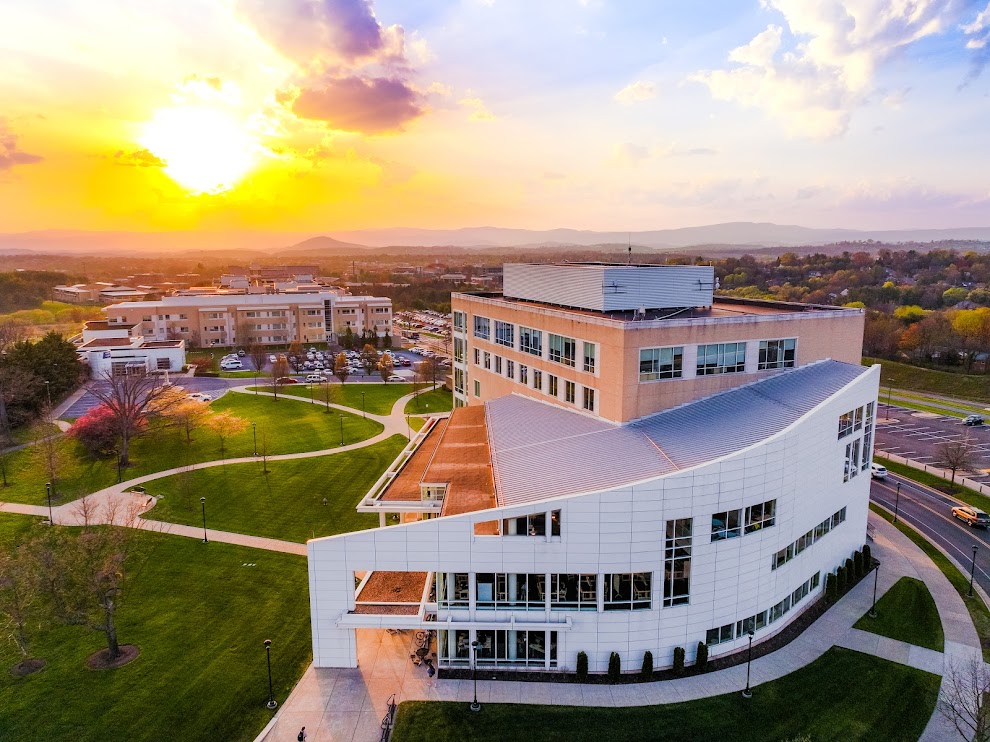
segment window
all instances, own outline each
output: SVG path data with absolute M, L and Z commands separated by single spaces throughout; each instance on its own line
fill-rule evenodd
M 732 623 L 720 627 L 708 630 L 706 636 L 706 644 L 710 646 L 734 640 Z
M 454 360 L 460 362 L 464 362 L 466 351 L 466 342 L 463 338 L 455 337 L 453 342 Z
M 857 439 L 846 445 L 843 482 L 847 482 L 859 474 L 859 459 L 861 440 Z
M 615 574 L 604 574 L 604 610 L 629 610 L 650 609 L 652 600 L 652 573 Z
M 663 606 L 672 606 L 688 604 L 690 595 L 690 572 L 692 541 L 692 519 L 667 520 L 664 565 Z
M 483 353 L 483 361 L 484 359 L 483 368 L 490 370 L 491 368 L 491 354 L 487 351 Z
M 481 339 L 486 340 L 490 340 L 490 321 L 488 318 L 479 316 L 474 316 L 474 336 Z
M 465 390 L 466 373 L 461 369 L 455 367 L 454 372 L 454 383 L 455 391 L 463 394 Z
M 495 342 L 500 345 L 512 348 L 514 345 L 514 324 L 499 321 L 495 321 Z
M 865 471 L 869 468 L 871 459 L 870 453 L 870 449 L 872 442 L 872 431 L 869 431 L 864 434 L 862 445 L 862 457 L 861 470 Z
M 189 319 L 187 318 L 189 317 L 185 314 L 181 314 L 181 312 L 178 316 L 178 319 L 183 320 Z
M 533 369 L 533 387 L 534 389 L 542 391 L 543 384 L 542 383 L 543 372 L 538 369 Z
M 542 356 L 542 332 L 538 330 L 526 327 L 520 326 L 519 330 L 520 350 L 527 353 L 537 356 Z
M 771 562 L 771 569 L 776 570 L 804 551 L 845 520 L 847 510 L 843 508 L 819 524 L 796 541 L 772 555 Z M 817 583 L 811 587 L 817 587 Z
M 640 365 L 639 378 L 641 382 L 675 378 L 682 378 L 683 347 L 669 347 L 667 348 L 646 348 L 640 350 Z
M 449 665 L 468 665 L 470 661 L 470 632 L 466 629 L 455 630 L 451 631 L 440 629 L 438 633 L 438 648 L 439 658 Z
M 519 383 L 524 385 L 528 385 L 528 366 L 520 364 L 519 369 Z
M 585 388 L 583 390 L 583 403 L 582 405 L 583 409 L 594 412 L 595 408 L 595 389 Z
M 853 430 L 858 431 L 862 429 L 863 421 L 863 408 L 858 408 L 853 410 Z
M 473 349 L 474 361 L 475 365 L 480 365 L 481 360 L 480 351 L 477 347 Z
M 157 358 L 157 370 L 171 370 L 171 360 L 166 357 L 164 358 Z
M 576 349 L 576 342 L 574 339 L 549 333 L 548 343 L 549 347 L 549 360 L 571 367 L 575 367 Z
M 479 380 L 474 380 L 474 396 L 480 398 L 481 394 L 481 386 Z
M 469 604 L 469 577 L 467 573 L 450 573 L 438 572 L 435 576 L 435 590 L 438 606 L 442 608 L 467 608 Z
M 480 610 L 544 610 L 546 606 L 545 574 L 529 574 L 477 573 L 476 578 L 476 607 Z
M 758 370 L 764 370 L 782 368 L 791 368 L 795 366 L 795 357 L 796 339 L 781 339 L 760 341 Z
M 576 386 L 574 382 L 569 381 L 565 380 L 565 401 L 572 404 L 575 402 L 576 394 Z
M 547 536 L 546 512 L 541 512 L 530 515 L 504 519 L 502 523 L 502 536 Z M 551 535 L 560 537 L 561 510 L 551 510 Z
M 736 622 L 736 634 L 740 639 L 751 631 L 754 632 L 766 627 L 768 623 L 768 611 L 763 611 L 752 616 Z
M 583 370 L 586 372 L 595 373 L 596 353 L 596 347 L 594 343 L 584 342 L 583 345 L 584 352 L 583 365 Z
M 776 501 L 772 500 L 760 504 L 747 507 L 745 514 L 745 533 L 750 533 L 765 528 L 773 526 L 775 522 L 775 509 Z
M 742 532 L 741 528 L 742 510 L 739 509 L 712 514 L 712 525 L 711 542 L 740 536 Z
M 558 394 L 558 376 L 548 374 L 548 395 L 556 397 Z
M 503 360 L 502 357 L 495 355 L 495 373 L 500 374 L 502 373 Z
M 515 371 L 514 373 L 515 365 L 512 360 L 506 359 L 506 376 L 511 379 L 515 379 Z
M 838 426 L 838 439 L 841 439 L 853 432 L 853 411 L 851 411 L 840 415 Z
M 466 313 L 460 311 L 453 311 L 453 326 L 455 331 L 467 331 Z
M 551 610 L 576 610 L 597 611 L 597 575 L 591 574 L 553 574 L 551 578 Z
M 698 346 L 697 376 L 741 372 L 745 371 L 745 354 L 746 344 L 742 342 L 736 343 L 727 343 L 703 345 Z
M 507 630 L 495 629 L 489 630 L 479 629 L 476 633 L 478 643 L 477 660 L 479 665 L 517 665 L 540 667 L 545 667 L 549 648 L 549 663 L 551 667 L 556 666 L 557 660 L 556 654 L 557 632 Z M 551 636 L 547 647 L 547 632 Z

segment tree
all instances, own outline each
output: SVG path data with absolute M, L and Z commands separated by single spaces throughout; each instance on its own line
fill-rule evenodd
M 287 353 L 287 361 L 294 372 L 299 373 L 304 369 L 305 357 L 305 351 L 301 342 L 295 339 L 289 346 Z
M 392 336 L 390 333 L 386 333 L 382 339 L 382 344 L 385 349 L 391 349 L 393 344 Z
M 11 551 L 0 550 L 0 628 L 11 640 L 22 656 L 27 658 L 29 646 L 29 624 L 38 599 L 37 582 L 35 578 L 31 552 L 24 548 L 16 548 Z
M 245 431 L 249 425 L 248 421 L 238 417 L 228 410 L 214 413 L 205 423 L 217 436 L 220 442 L 220 452 L 222 456 L 225 452 L 226 441 L 231 437 Z
M 4 365 L 18 368 L 30 372 L 42 380 L 42 386 L 38 393 L 46 399 L 49 391 L 53 401 L 73 390 L 78 386 L 82 369 L 75 346 L 66 340 L 58 332 L 50 332 L 35 342 L 24 340 L 16 342 L 7 349 Z M 47 391 L 44 385 L 44 381 L 48 382 Z
M 170 410 L 170 417 L 176 427 L 185 432 L 186 443 L 191 443 L 191 433 L 206 422 L 211 415 L 211 411 L 208 406 L 200 402 L 186 399 Z
M 248 346 L 247 353 L 253 364 L 257 372 L 261 372 L 263 369 L 269 355 L 265 346 L 258 343 L 253 343 Z
M 27 336 L 27 328 L 23 325 L 12 320 L 0 321 L 0 353 L 5 351 L 14 344 L 24 340 Z
M 320 397 L 326 406 L 326 414 L 331 412 L 330 406 L 332 403 L 336 403 L 337 395 L 337 387 L 329 382 L 329 380 L 324 380 L 320 385 Z
M 990 742 L 990 668 L 982 662 L 982 658 L 974 655 L 963 661 L 948 661 L 948 672 L 945 674 L 937 703 L 937 709 L 957 730 L 962 738 L 976 742 Z
M 423 384 L 430 384 L 435 388 L 439 379 L 443 374 L 443 370 L 440 364 L 440 360 L 435 357 L 427 357 L 417 363 L 415 367 L 415 378 Z
M 60 437 L 50 435 L 47 427 L 39 428 L 35 435 L 32 448 L 32 453 L 35 463 L 44 470 L 46 476 L 52 488 L 53 495 L 57 494 L 57 487 L 61 473 L 66 463 L 67 456 Z
M 389 377 L 394 373 L 394 363 L 390 355 L 384 355 L 379 363 L 379 372 L 383 381 L 387 384 Z
M 154 410 L 160 414 L 164 408 L 156 405 L 156 401 L 168 388 L 161 385 L 157 377 L 142 373 L 114 376 L 111 371 L 103 373 L 103 378 L 89 385 L 89 392 L 111 411 L 120 441 L 120 466 L 129 465 L 129 448 L 132 438 L 140 434 L 144 429 L 149 411 Z
M 936 448 L 937 463 L 952 470 L 952 484 L 954 484 L 956 474 L 958 469 L 971 469 L 975 464 L 975 450 L 968 434 L 961 439 L 946 441 L 940 444 Z
M 355 343 L 355 336 L 350 326 L 346 326 L 345 332 L 341 338 L 341 345 L 348 350 L 353 350 Z
M 263 464 L 263 474 L 267 475 L 270 471 L 267 467 L 268 460 L 272 453 L 272 440 L 267 427 L 263 427 L 259 434 L 257 449 L 258 455 L 262 458 Z
M 116 448 L 118 437 L 118 429 L 113 411 L 104 404 L 92 408 L 77 419 L 67 433 L 68 436 L 80 442 L 92 456 L 105 456 L 111 454 Z
M 13 427 L 26 423 L 45 401 L 44 384 L 33 372 L 16 366 L 3 359 L 0 363 L 0 434 L 9 434 Z
M 365 344 L 361 352 L 361 362 L 366 374 L 370 376 L 378 369 L 379 361 L 378 351 L 370 344 Z
M 350 374 L 350 370 L 348 358 L 344 352 L 340 352 L 333 361 L 333 374 L 340 380 L 341 384 L 345 383 Z
M 290 371 L 288 362 L 284 354 L 279 354 L 272 368 L 271 386 L 277 402 L 278 387 L 283 383 L 283 379 L 289 375 Z

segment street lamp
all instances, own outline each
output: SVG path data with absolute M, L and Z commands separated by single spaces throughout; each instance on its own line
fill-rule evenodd
M 340 445 L 343 446 L 344 444 L 344 416 L 342 412 L 340 415 L 340 429 L 341 441 Z
M 746 686 L 742 693 L 742 697 L 748 699 L 752 698 L 752 692 L 750 688 L 750 671 L 752 656 L 752 643 L 754 635 L 754 630 L 751 629 L 747 632 L 749 640 L 749 645 L 747 663 L 747 673 Z
M 200 500 L 202 507 L 203 526 L 204 532 L 203 544 L 208 543 L 205 508 L 206 498 L 201 496 Z
M 896 486 L 895 501 L 895 508 L 894 512 L 893 523 L 895 524 L 897 523 L 899 504 L 899 495 L 901 487 L 901 483 L 899 481 Z
M 878 578 L 880 562 L 876 558 L 872 559 L 873 564 L 872 564 L 875 574 L 875 578 L 873 596 L 873 603 L 868 615 L 872 618 L 877 618 L 876 607 L 876 602 Z
M 477 694 L 477 655 L 480 644 L 476 639 L 471 644 L 473 655 L 472 673 L 474 688 L 474 696 L 473 701 L 470 705 L 470 710 L 474 712 L 479 712 L 481 709 L 481 705 L 478 701 Z
M 49 408 L 51 408 L 52 404 L 50 389 L 50 382 L 47 380 L 44 381 L 46 387 L 46 391 L 48 404 Z
M 52 486 L 49 481 L 46 485 L 47 498 L 50 517 L 50 525 L 54 525 L 52 506 L 51 500 L 52 490 Z
M 264 645 L 266 650 L 268 671 L 269 691 L 269 697 L 266 706 L 269 710 L 274 710 L 278 705 L 274 698 L 272 680 L 271 668 L 270 649 L 272 643 L 270 639 L 264 639 Z
M 118 449 L 114 449 L 116 460 L 118 479 L 118 483 L 122 483 L 122 471 L 121 473 L 122 465 L 121 453 Z
M 257 443 L 256 426 L 256 422 L 252 422 L 253 435 L 254 445 L 254 456 L 256 457 L 258 456 Z
M 365 392 L 363 391 L 361 392 L 362 404 L 362 415 L 366 420 L 365 398 Z
M 888 396 L 885 414 L 885 419 L 889 419 L 889 413 L 891 401 L 892 386 L 888 386 Z
M 411 439 L 411 430 L 410 423 L 409 414 L 406 414 L 407 430 L 407 437 L 410 441 Z
M 974 544 L 972 548 L 972 554 L 971 571 L 969 589 L 968 595 L 971 599 L 973 596 L 973 585 L 975 569 L 975 563 L 976 555 L 978 550 L 978 546 Z

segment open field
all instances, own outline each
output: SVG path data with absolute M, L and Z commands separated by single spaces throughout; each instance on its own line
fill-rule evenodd
M 902 577 L 881 597 L 876 606 L 877 618 L 871 618 L 867 613 L 853 627 L 940 652 L 944 651 L 944 635 L 935 602 L 923 581 L 908 577 Z
M 398 399 L 415 391 L 411 383 L 375 383 L 339 384 L 332 378 L 333 395 L 330 403 L 352 408 L 360 412 L 364 403 L 365 412 L 377 415 L 388 415 Z M 279 394 L 287 394 L 305 398 L 309 398 L 309 389 L 303 384 L 284 386 Z M 247 387 L 252 391 L 271 392 L 271 388 L 263 386 Z M 319 400 L 319 389 L 313 392 Z

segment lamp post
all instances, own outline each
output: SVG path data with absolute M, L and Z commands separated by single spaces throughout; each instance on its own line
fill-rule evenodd
M 50 525 L 54 525 L 52 506 L 51 500 L 52 490 L 52 486 L 49 481 L 46 485 L 47 498 L 49 511 L 50 521 Z
M 344 444 L 344 416 L 342 412 L 339 417 L 340 421 L 340 429 L 341 441 L 340 445 L 343 446 Z
M 899 481 L 896 486 L 895 501 L 895 507 L 893 519 L 893 523 L 897 524 L 899 505 L 899 493 L 901 488 L 901 484 Z
M 206 498 L 201 496 L 200 500 L 202 508 L 203 525 L 204 533 L 203 543 L 205 544 L 208 543 L 205 508 Z
M 886 408 L 885 413 L 885 419 L 889 419 L 889 413 L 891 401 L 892 386 L 888 386 L 888 395 Z
M 366 420 L 365 398 L 365 392 L 363 391 L 361 392 L 362 404 L 362 415 Z
M 253 433 L 253 437 L 254 445 L 253 443 L 254 456 L 256 457 L 258 456 L 257 443 L 256 426 L 256 422 L 253 421 L 252 424 Z
M 477 655 L 480 645 L 478 641 L 474 640 L 471 644 L 473 655 L 472 673 L 474 689 L 473 701 L 470 705 L 470 710 L 474 712 L 479 712 L 481 709 L 481 705 L 478 701 L 477 694 Z
M 311 404 L 315 404 L 313 390 L 313 383 L 311 382 L 306 385 L 309 387 L 310 400 L 311 398 Z
M 52 402 L 50 390 L 50 383 L 47 379 L 43 382 L 45 383 L 47 399 L 49 408 L 52 406 Z
M 266 706 L 269 710 L 274 710 L 278 705 L 274 698 L 272 680 L 270 650 L 272 643 L 270 639 L 265 639 L 264 644 L 266 651 L 268 672 L 269 690 L 269 697 Z
M 880 562 L 876 559 L 872 559 L 873 564 L 872 565 L 874 570 L 875 576 L 872 606 L 868 615 L 872 618 L 877 618 L 876 607 L 876 602 L 878 578 Z
M 742 697 L 748 699 L 752 698 L 752 692 L 750 688 L 750 672 L 752 656 L 752 643 L 754 635 L 754 630 L 751 629 L 747 632 L 749 641 L 747 664 L 747 669 L 746 686 L 742 693 Z
M 968 595 L 971 599 L 973 596 L 973 586 L 975 570 L 975 563 L 976 555 L 978 550 L 978 546 L 974 544 L 972 548 L 972 554 L 971 571 L 969 589 Z
M 407 437 L 410 441 L 411 439 L 411 430 L 410 423 L 409 414 L 406 414 L 407 430 Z
M 121 454 L 119 449 L 114 449 L 116 460 L 118 479 L 118 483 L 122 483 L 122 473 Z

